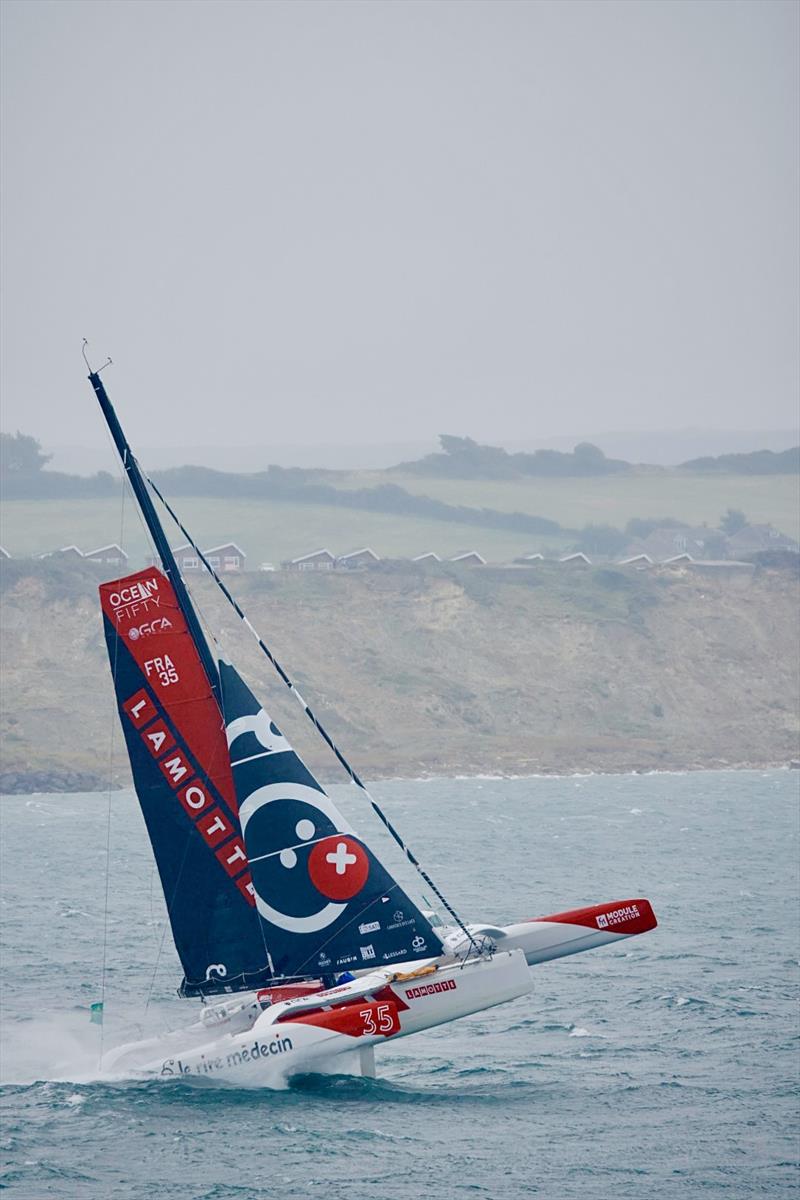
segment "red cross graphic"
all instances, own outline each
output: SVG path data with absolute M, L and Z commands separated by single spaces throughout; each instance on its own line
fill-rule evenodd
M 318 842 L 309 855 L 308 866 L 310 878 L 315 887 L 330 900 L 339 901 L 349 900 L 362 890 L 369 874 L 369 858 L 360 843 L 346 835 L 338 834 Z

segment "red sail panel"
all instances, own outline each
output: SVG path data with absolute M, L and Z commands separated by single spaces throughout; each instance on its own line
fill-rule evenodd
M 104 613 L 129 651 L 183 741 L 235 815 L 238 811 L 223 719 L 169 579 L 157 568 L 152 567 L 100 586 L 101 603 Z M 135 696 L 125 706 L 133 723 L 144 729 L 154 714 L 149 712 L 147 696 L 144 692 L 137 709 Z

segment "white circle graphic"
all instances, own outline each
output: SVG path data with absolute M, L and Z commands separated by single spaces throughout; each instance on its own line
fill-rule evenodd
M 279 857 L 281 865 L 288 869 L 293 868 L 297 862 L 297 856 L 294 850 L 290 849 L 281 850 Z
M 316 829 L 312 821 L 304 818 L 297 822 L 295 831 L 297 836 L 300 840 L 307 841 L 314 837 Z
M 297 800 L 315 808 L 332 823 L 337 832 L 346 833 L 353 832 L 325 793 L 304 784 L 286 782 L 265 785 L 257 789 L 240 805 L 239 816 L 243 837 L 247 843 L 246 832 L 248 823 L 254 814 L 268 804 L 289 799 Z M 317 912 L 306 916 L 292 916 L 276 909 L 259 894 L 258 890 L 254 887 L 254 896 L 257 910 L 263 919 L 291 933 L 308 933 L 317 932 L 330 926 L 347 908 L 347 904 L 330 902 Z M 296 831 L 300 837 L 300 825 L 305 826 L 307 818 L 297 822 Z M 283 858 L 285 851 L 277 851 L 284 866 L 288 864 Z M 250 860 L 254 864 L 261 860 L 258 856 Z

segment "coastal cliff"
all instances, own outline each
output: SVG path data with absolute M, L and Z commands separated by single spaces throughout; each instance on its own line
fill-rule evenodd
M 426 571 L 398 566 L 372 572 L 310 575 L 281 572 L 241 576 L 234 587 L 249 616 L 363 777 L 653 770 L 780 764 L 798 758 L 797 577 L 785 570 L 757 570 L 747 577 L 607 568 L 564 571 L 542 564 L 538 568 Z M 94 790 L 131 783 L 115 709 L 93 570 L 17 563 L 3 586 L 2 627 L 1 789 L 5 792 Z M 199 609 L 218 637 L 220 651 L 233 658 L 306 761 L 326 780 L 343 776 L 214 584 L 204 579 L 192 585 Z

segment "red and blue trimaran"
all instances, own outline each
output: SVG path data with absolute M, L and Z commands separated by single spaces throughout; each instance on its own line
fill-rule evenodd
M 183 526 L 183 533 L 316 729 L 437 900 L 443 919 L 411 899 L 344 818 L 233 666 L 213 655 L 153 503 L 153 492 L 177 518 L 135 459 L 100 377 L 91 367 L 89 377 L 161 564 L 100 585 L 103 620 L 119 712 L 138 798 L 154 851 L 174 940 L 184 973 L 179 994 L 202 1000 L 198 1019 L 173 1033 L 117 1047 L 104 1055 L 103 1069 L 114 1074 L 141 1073 L 165 1077 L 203 1075 L 245 1086 L 277 1086 L 296 1073 L 354 1071 L 373 1076 L 375 1047 L 521 997 L 532 990 L 535 964 L 622 940 L 655 928 L 655 917 L 647 899 L 623 899 L 502 926 L 463 922 L 419 863 Z

